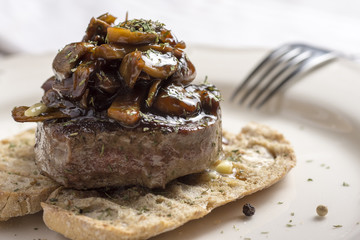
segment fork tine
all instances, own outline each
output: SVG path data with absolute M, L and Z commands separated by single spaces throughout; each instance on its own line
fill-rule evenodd
M 269 76 L 273 75 L 275 73 L 279 66 L 293 59 L 298 56 L 301 52 L 301 49 L 297 48 L 295 48 L 283 54 L 273 61 L 268 64 L 270 66 L 266 67 L 269 68 L 259 76 L 257 81 L 244 95 L 240 100 L 240 104 L 241 104 L 253 93 L 255 89 L 257 89 L 260 84 Z
M 336 59 L 336 55 L 332 54 L 333 53 L 329 53 L 318 57 L 314 60 L 310 62 L 306 62 L 303 64 L 301 64 L 296 68 L 287 76 L 269 93 L 263 99 L 256 107 L 258 109 L 260 108 L 268 101 L 280 90 L 290 81 L 288 80 L 293 80 L 300 76 L 300 73 L 308 73 L 316 68 L 321 66 L 335 59 Z
M 286 44 L 268 54 L 248 76 L 242 83 L 234 92 L 232 95 L 231 100 L 233 101 L 238 94 L 242 91 L 247 84 L 273 57 L 278 58 L 285 54 L 286 54 L 287 50 L 290 46 L 287 44 Z
M 284 76 L 289 71 L 290 67 L 293 66 L 295 67 L 301 64 L 308 59 L 311 55 L 311 51 L 305 51 L 301 52 L 296 56 L 290 59 L 289 59 L 285 62 L 285 66 L 281 69 L 269 80 L 268 81 L 266 85 L 262 87 L 248 105 L 248 107 L 252 107 L 263 95 L 266 90 L 270 89 L 271 86 L 278 81 L 280 81 L 278 79 L 284 78 Z M 293 72 L 290 72 L 286 75 L 290 75 Z

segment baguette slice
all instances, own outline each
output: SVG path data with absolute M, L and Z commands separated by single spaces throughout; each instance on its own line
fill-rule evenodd
M 47 201 L 41 204 L 44 210 L 43 218 L 49 228 L 62 234 L 71 239 L 108 239 L 145 239 L 176 228 L 193 219 L 201 218 L 215 208 L 270 186 L 280 180 L 296 163 L 294 152 L 287 140 L 279 133 L 265 126 L 252 123 L 243 128 L 240 134 L 234 135 L 225 132 L 224 136 L 229 143 L 223 146 L 224 150 L 223 160 L 230 161 L 233 165 L 234 169 L 232 174 L 219 174 L 212 170 L 198 174 L 193 174 L 173 181 L 164 189 L 151 190 L 146 188 L 137 186 L 119 189 L 110 189 L 79 191 L 70 189 L 60 188 L 53 192 Z
M 41 175 L 38 171 L 34 161 L 34 130 L 32 129 L 19 134 L 10 139 L 7 139 L 0 141 L 0 221 L 5 221 L 12 217 L 20 216 L 35 213 L 41 210 L 40 202 L 45 201 L 48 197 L 59 185 L 48 178 Z

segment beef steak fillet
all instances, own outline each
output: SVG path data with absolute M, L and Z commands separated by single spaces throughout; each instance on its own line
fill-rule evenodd
M 162 119 L 149 115 L 144 117 L 140 125 L 134 128 L 126 128 L 114 122 L 91 118 L 74 119 L 67 122 L 55 120 L 39 122 L 37 126 L 35 151 L 36 155 L 36 163 L 44 175 L 67 187 L 83 189 L 113 186 L 140 185 L 151 188 L 160 187 L 165 187 L 166 183 L 176 178 L 189 174 L 203 171 L 216 160 L 221 148 L 221 119 L 215 116 L 203 115 L 195 121 L 183 119 L 179 117 L 169 117 Z

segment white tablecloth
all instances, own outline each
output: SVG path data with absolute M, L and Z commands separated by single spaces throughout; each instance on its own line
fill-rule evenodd
M 14 52 L 34 53 L 53 52 L 63 47 L 67 43 L 79 41 L 82 37 L 90 18 L 108 12 L 124 20 L 126 11 L 129 11 L 129 18 L 148 18 L 164 22 L 177 36 L 188 44 L 200 44 L 233 47 L 275 47 L 286 42 L 307 42 L 353 54 L 360 53 L 360 0 L 247 0 L 177 0 L 140 0 L 136 1 L 122 0 L 13 0 L 0 0 L 0 52 L 16 53 Z

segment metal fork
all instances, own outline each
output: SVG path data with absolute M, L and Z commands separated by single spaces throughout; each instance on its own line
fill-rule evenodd
M 274 50 L 263 59 L 238 87 L 234 92 L 231 98 L 233 102 L 239 95 L 240 97 L 239 103 L 244 104 L 248 99 L 248 107 L 253 107 L 260 108 L 279 92 L 284 89 L 285 86 L 320 66 L 330 62 L 338 57 L 339 53 L 325 49 L 320 48 L 304 44 L 297 43 L 295 44 L 286 44 Z

